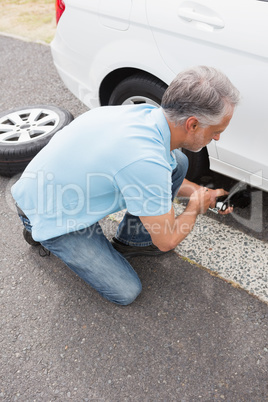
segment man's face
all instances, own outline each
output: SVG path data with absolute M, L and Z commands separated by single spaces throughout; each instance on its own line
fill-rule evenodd
M 198 152 L 204 147 L 209 144 L 212 140 L 218 141 L 220 138 L 221 133 L 227 128 L 233 115 L 233 111 L 232 113 L 224 117 L 219 124 L 215 125 L 213 125 L 203 128 L 198 126 L 198 123 L 195 131 L 192 135 L 192 139 L 191 144 L 189 142 L 189 148 L 185 148 L 188 149 L 194 152 Z

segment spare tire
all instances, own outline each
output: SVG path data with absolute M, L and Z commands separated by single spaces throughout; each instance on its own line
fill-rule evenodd
M 23 171 L 28 164 L 33 158 L 50 140 L 54 134 L 72 121 L 73 117 L 71 113 L 64 109 L 50 105 L 36 105 L 12 109 L 8 111 L 0 112 L 0 174 L 4 176 L 12 176 Z

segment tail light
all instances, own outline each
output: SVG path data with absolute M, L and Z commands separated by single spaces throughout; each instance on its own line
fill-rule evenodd
M 63 0 L 55 0 L 56 17 L 56 22 L 58 25 L 59 20 L 63 13 L 65 9 L 65 4 Z

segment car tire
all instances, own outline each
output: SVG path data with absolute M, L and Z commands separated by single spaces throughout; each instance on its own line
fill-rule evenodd
M 159 80 L 145 73 L 142 74 L 136 74 L 124 79 L 116 86 L 111 95 L 109 101 L 108 105 L 126 105 L 141 104 L 145 103 L 160 107 L 162 97 L 167 87 L 167 85 Z
M 23 171 L 28 164 L 33 158 L 50 140 L 54 134 L 72 121 L 73 117 L 71 113 L 64 109 L 50 105 L 37 105 L 33 106 L 15 108 L 8 111 L 0 112 L 0 173 L 1 175 L 10 177 Z
M 209 175 L 209 161 L 208 152 L 206 147 L 204 147 L 198 152 L 192 152 L 188 150 L 184 149 L 182 149 L 182 151 L 188 158 L 189 165 L 187 173 L 186 178 L 187 179 L 194 182 L 198 181 L 202 176 Z

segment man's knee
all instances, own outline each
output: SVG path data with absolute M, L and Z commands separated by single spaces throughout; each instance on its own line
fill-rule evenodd
M 128 283 L 128 285 L 125 289 L 121 289 L 121 290 L 114 298 L 113 302 L 120 305 L 124 305 L 125 306 L 130 304 L 135 301 L 135 300 L 141 292 L 142 288 L 142 286 L 140 282 L 136 282 L 129 285 Z
M 185 154 L 178 150 L 174 150 L 175 158 L 176 158 L 178 171 L 180 171 L 182 176 L 184 177 L 186 176 L 189 164 L 188 158 Z
M 172 175 L 172 199 L 173 201 L 187 173 L 189 163 L 188 160 L 187 156 L 178 150 L 176 150 L 172 152 L 174 152 L 176 157 L 177 165 L 175 169 L 173 170 Z

